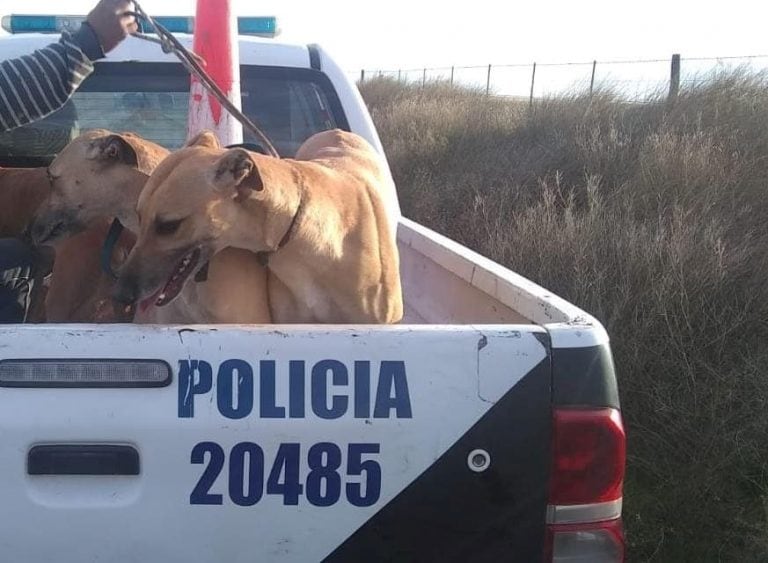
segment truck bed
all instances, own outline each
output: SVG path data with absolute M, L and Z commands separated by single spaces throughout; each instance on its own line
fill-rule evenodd
M 451 240 L 406 218 L 400 218 L 397 234 L 405 305 L 404 324 L 536 324 L 546 328 L 557 341 L 555 346 L 572 347 L 590 346 L 605 343 L 608 339 L 603 327 L 591 316 L 559 297 L 521 276 Z

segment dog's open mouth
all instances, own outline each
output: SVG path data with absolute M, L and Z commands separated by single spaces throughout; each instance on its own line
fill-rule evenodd
M 187 279 L 195 270 L 200 260 L 201 252 L 198 247 L 185 255 L 177 264 L 167 282 L 156 292 L 141 302 L 141 306 L 142 310 L 146 309 L 149 305 L 153 304 L 159 307 L 166 305 L 176 298 L 181 291 Z

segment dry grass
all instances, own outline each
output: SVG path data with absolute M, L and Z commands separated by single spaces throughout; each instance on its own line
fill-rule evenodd
M 589 97 L 576 95 L 538 102 L 534 108 L 433 82 L 423 89 L 380 78 L 361 87 L 385 145 L 397 183 L 404 213 L 525 275 L 596 315 L 611 333 L 629 442 L 625 513 L 631 561 L 768 561 L 768 375 L 768 77 L 737 72 L 719 75 L 705 87 L 682 93 L 677 103 L 623 104 L 608 91 Z

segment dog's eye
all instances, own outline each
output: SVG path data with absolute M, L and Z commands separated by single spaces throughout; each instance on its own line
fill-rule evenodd
M 155 230 L 157 235 L 164 236 L 171 235 L 175 233 L 179 228 L 184 219 L 166 220 L 156 219 L 155 224 Z

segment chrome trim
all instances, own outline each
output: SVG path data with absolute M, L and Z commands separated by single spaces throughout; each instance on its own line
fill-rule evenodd
M 621 517 L 622 507 L 622 497 L 614 501 L 599 503 L 576 505 L 547 505 L 546 520 L 547 524 L 566 524 L 589 523 L 597 522 L 615 519 Z

